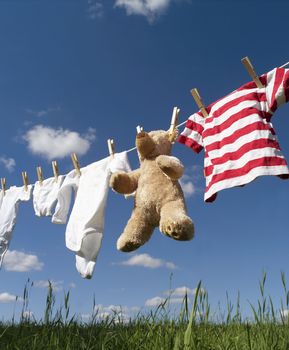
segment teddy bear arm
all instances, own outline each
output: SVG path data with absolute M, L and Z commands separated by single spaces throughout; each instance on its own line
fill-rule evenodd
M 129 194 L 134 192 L 137 188 L 138 183 L 138 179 L 140 175 L 140 170 L 138 169 L 129 173 L 121 172 L 117 172 L 113 174 L 112 175 L 110 181 L 110 187 L 115 191 L 121 194 Z
M 162 155 L 161 155 L 156 158 L 156 162 L 160 168 L 164 173 L 166 175 L 172 179 L 173 180 L 178 180 L 183 175 L 184 171 L 184 167 L 180 160 L 177 158 L 172 156 Z

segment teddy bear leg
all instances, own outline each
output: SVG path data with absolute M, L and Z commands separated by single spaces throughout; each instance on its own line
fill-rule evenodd
M 136 208 L 135 208 L 130 219 L 129 220 L 123 232 L 119 238 L 117 242 L 117 249 L 126 252 L 134 251 L 141 246 L 150 239 L 151 236 L 155 227 L 147 223 L 149 222 L 146 214 L 142 211 Z
M 160 231 L 164 234 L 174 239 L 184 241 L 192 239 L 194 235 L 194 226 L 192 220 L 187 215 L 182 201 L 172 201 L 167 203 L 163 206 L 161 210 L 160 227 Z

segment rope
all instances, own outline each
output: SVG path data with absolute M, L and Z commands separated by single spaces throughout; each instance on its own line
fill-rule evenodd
M 287 63 L 281 66 L 280 68 L 284 68 L 289 65 L 289 62 L 287 62 Z
M 126 151 L 122 151 L 125 152 L 129 153 L 136 150 L 136 147 L 133 147 Z M 176 126 L 177 128 L 184 125 L 185 123 L 186 125 L 186 121 L 185 121 L 181 123 Z M 280 68 L 284 68 L 288 66 L 289 64 L 289 62 L 286 63 L 281 66 L 280 67 Z

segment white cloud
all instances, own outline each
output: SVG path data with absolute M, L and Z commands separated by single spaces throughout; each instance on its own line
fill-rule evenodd
M 28 319 L 34 318 L 34 313 L 31 311 L 26 310 L 26 312 L 25 310 L 22 314 L 23 318 Z
M 116 313 L 121 313 L 126 312 L 124 313 L 136 312 L 140 310 L 140 308 L 136 306 L 129 307 L 127 306 L 113 305 L 105 306 L 101 304 L 97 304 L 96 306 L 95 304 L 95 311 L 101 312 Z
M 8 158 L 3 156 L 1 157 L 0 158 L 0 162 L 9 172 L 13 172 L 15 168 L 16 164 L 15 160 L 12 158 Z
M 88 17 L 93 20 L 97 18 L 99 18 L 103 16 L 103 4 L 98 0 L 88 0 L 88 10 L 87 8 Z
M 109 318 L 111 319 L 113 318 L 115 322 L 119 320 L 122 322 L 128 322 L 130 318 L 132 318 L 140 309 L 140 308 L 136 306 L 131 306 L 133 307 L 114 305 L 104 306 L 101 304 L 97 304 L 99 305 L 95 305 L 94 311 L 94 315 L 99 319 L 101 320 Z M 86 313 L 84 318 L 88 319 L 89 318 L 87 314 Z M 89 316 L 92 318 L 92 315 Z
M 50 281 L 53 291 L 57 292 L 63 290 L 63 281 L 54 281 L 52 280 Z M 47 280 L 38 280 L 33 282 L 34 286 L 38 288 L 43 288 L 47 289 L 49 286 L 49 281 Z
M 188 297 L 190 295 L 192 296 L 196 294 L 196 289 L 197 288 L 191 289 L 187 287 L 183 286 L 184 287 L 179 287 L 173 290 L 169 290 L 164 292 L 165 295 L 170 295 L 176 297 L 184 297 L 187 292 Z
M 165 267 L 169 269 L 176 269 L 177 267 L 174 263 L 170 262 L 167 262 L 161 259 L 154 258 L 147 254 L 138 254 L 140 255 L 135 255 L 130 258 L 126 261 L 122 262 L 121 265 L 130 266 L 140 266 L 148 268 L 154 269 L 162 267 Z
M 191 301 L 189 297 L 195 295 L 197 290 L 196 288 L 192 289 L 184 286 L 170 290 L 168 290 L 162 293 L 166 296 L 166 298 L 158 296 L 154 297 L 150 299 L 146 300 L 145 305 L 151 307 L 158 306 L 166 301 L 166 299 L 169 304 L 181 304 L 184 302 L 184 298 L 187 292 L 188 300 L 189 304 Z M 205 290 L 201 287 L 199 293 L 205 293 Z
M 145 301 L 145 306 L 150 307 L 158 306 L 162 304 L 166 301 L 170 304 L 182 304 L 184 300 L 184 297 L 176 297 L 166 298 L 157 296 L 155 297 L 154 297 Z M 191 301 L 189 300 L 188 300 L 189 302 Z
M 124 310 L 123 309 L 121 306 L 117 305 L 108 305 L 110 306 L 106 307 L 107 310 L 115 313 L 120 313 Z
M 140 15 L 145 16 L 148 20 L 149 22 L 153 22 L 157 17 L 165 12 L 169 6 L 171 4 L 172 0 L 116 0 L 115 5 L 117 7 L 125 8 L 127 15 Z
M 177 267 L 174 263 L 170 262 L 163 262 L 163 266 L 169 269 L 173 270 L 177 269 Z
M 69 155 L 74 152 L 80 155 L 84 155 L 89 149 L 91 144 L 95 139 L 95 129 L 89 128 L 85 135 L 81 135 L 77 132 L 61 128 L 55 129 L 45 126 L 41 125 L 37 125 L 28 131 L 27 131 L 23 138 L 28 144 L 28 149 L 33 153 L 41 156 L 49 160 L 57 158 L 63 158 Z
M 25 272 L 33 270 L 38 270 L 36 271 L 42 270 L 44 264 L 43 263 L 39 261 L 38 257 L 35 255 L 30 254 L 26 254 L 22 252 L 14 250 L 10 251 L 8 250 L 6 254 L 5 255 L 3 262 L 3 268 L 8 271 L 21 272 Z
M 180 178 L 180 184 L 184 193 L 185 197 L 190 197 L 194 195 L 196 191 L 193 182 L 191 181 L 186 180 L 184 176 L 181 180 Z
M 196 166 L 186 167 L 186 171 L 185 173 L 180 180 L 180 184 L 186 197 L 191 197 L 197 193 L 201 192 L 203 191 L 202 186 L 204 185 L 200 185 L 200 182 L 204 180 L 203 172 L 203 168 L 198 165 L 194 165 Z
M 280 311 L 281 315 L 281 317 L 286 318 L 288 318 L 289 314 L 289 310 L 288 309 L 284 309 Z
M 19 301 L 23 301 L 23 299 L 22 298 L 15 295 L 9 294 L 11 293 L 3 292 L 5 293 L 0 293 L 0 303 L 6 303 L 18 301 L 19 303 Z
M 90 314 L 81 314 L 80 316 L 82 320 L 83 320 L 87 321 L 91 319 L 92 315 Z
M 61 108 L 60 107 L 57 107 L 53 108 L 48 108 L 36 111 L 37 110 L 27 109 L 26 110 L 27 113 L 37 117 L 40 118 L 45 116 L 52 112 L 57 112 L 61 110 Z
M 177 298 L 171 298 L 169 299 L 169 303 L 174 304 L 182 304 L 184 301 L 184 297 L 181 298 L 181 297 Z M 188 302 L 190 302 L 190 300 L 188 297 Z
M 96 136 L 96 130 L 94 128 L 90 127 L 89 127 L 87 131 L 83 136 L 85 139 L 86 140 L 92 142 L 95 140 Z
M 140 311 L 140 307 L 136 306 L 132 306 L 134 307 L 130 307 L 130 312 L 139 312 Z
M 158 296 L 147 300 L 146 299 L 145 306 L 151 307 L 156 306 L 158 306 L 162 304 L 166 301 L 166 299 Z

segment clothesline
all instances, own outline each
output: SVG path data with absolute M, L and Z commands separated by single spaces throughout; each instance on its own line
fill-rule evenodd
M 136 147 L 133 147 L 129 149 L 125 151 L 122 151 L 128 153 L 129 153 L 136 150 Z M 186 124 L 186 121 L 185 121 L 181 123 L 177 125 L 176 124 L 176 128 L 177 128 Z M 284 68 L 289 65 L 289 62 L 286 63 L 281 66 L 280 67 L 280 68 Z M 3 180 L 5 179 L 0 179 Z M 27 174 L 26 175 L 27 177 Z
M 289 78 L 289 69 L 285 70 L 280 67 L 273 70 L 262 76 L 266 82 L 266 89 L 271 93 L 263 93 L 264 99 L 261 105 L 255 86 L 252 82 L 247 83 L 220 100 L 211 104 L 212 108 L 210 112 L 211 120 L 206 119 L 199 113 L 195 113 L 189 117 L 190 121 L 178 141 L 199 152 L 204 148 L 208 162 L 204 162 L 204 172 L 206 179 L 205 202 L 213 202 L 220 190 L 245 185 L 261 175 L 275 175 L 285 178 L 289 178 L 289 168 L 283 155 L 275 150 L 280 150 L 273 128 L 263 116 L 265 111 L 272 111 L 271 115 L 281 105 L 288 102 Z M 75 253 L 76 267 L 81 276 L 85 278 L 91 278 L 103 235 L 104 210 L 106 203 L 109 187 L 110 175 L 119 171 L 131 172 L 126 153 L 133 151 L 136 147 L 120 153 L 114 153 L 113 146 L 108 153 L 115 154 L 80 169 L 75 153 L 72 158 L 75 170 L 70 171 L 66 176 L 57 175 L 57 182 L 52 178 L 40 180 L 33 185 L 28 184 L 27 172 L 22 172 L 25 187 L 12 186 L 5 195 L 5 188 L 0 194 L 0 269 L 4 256 L 8 249 L 15 224 L 19 203 L 30 200 L 33 192 L 33 204 L 36 216 L 52 216 L 52 222 L 56 224 L 67 224 L 65 235 L 67 248 Z M 185 125 L 186 121 L 176 125 L 179 109 L 175 107 L 173 113 L 170 128 L 167 132 L 175 137 L 175 128 Z M 71 213 L 68 220 L 71 199 L 70 193 L 74 190 L 77 194 Z M 38 177 L 42 178 L 42 170 L 38 167 Z M 248 71 L 254 72 L 250 63 Z M 234 135 L 229 139 L 225 140 L 227 135 Z M 231 106 L 238 106 L 238 112 Z M 56 204 L 53 216 L 51 211 Z M 200 110 L 205 110 L 203 103 Z M 263 89 L 262 79 L 259 83 Z M 231 157 L 228 162 L 227 153 Z M 282 68 L 289 65 L 288 61 Z M 138 127 L 138 134 L 142 128 Z M 243 122 L 234 123 L 238 120 Z
M 136 147 L 134 147 L 126 151 L 128 153 L 133 151 L 136 150 Z M 177 128 L 185 124 L 187 122 L 185 121 L 181 123 L 176 126 Z
M 176 126 L 177 128 L 186 124 L 187 121 L 185 121 L 181 123 Z M 133 151 L 136 150 L 136 147 L 134 147 L 126 151 L 128 153 Z M 289 62 L 286 63 L 281 66 L 280 67 L 280 68 L 284 68 L 289 65 Z

